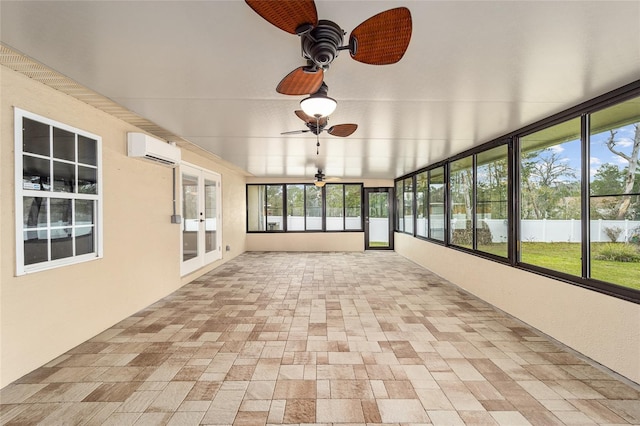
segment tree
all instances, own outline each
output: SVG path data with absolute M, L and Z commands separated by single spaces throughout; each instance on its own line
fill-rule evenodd
M 640 123 L 635 123 L 633 126 L 635 130 L 631 153 L 628 155 L 619 149 L 620 141 L 615 139 L 618 130 L 610 130 L 610 136 L 606 143 L 607 148 L 614 154 L 619 156 L 627 161 L 629 165 L 626 169 L 626 174 L 622 193 L 626 195 L 621 198 L 617 208 L 616 220 L 624 220 L 631 204 L 633 190 L 636 180 L 640 174 Z
M 521 202 L 522 218 L 549 219 L 563 219 L 579 217 L 579 209 L 575 208 L 574 198 L 579 197 L 580 191 L 580 186 L 575 169 L 571 167 L 559 153 L 549 148 L 523 154 L 521 165 Z

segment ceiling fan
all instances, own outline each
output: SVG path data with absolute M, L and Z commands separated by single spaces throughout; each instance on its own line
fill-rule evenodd
M 318 135 L 324 131 L 333 136 L 342 137 L 347 137 L 354 133 L 357 129 L 359 125 L 352 123 L 333 125 L 327 128 L 328 122 L 328 116 L 322 116 L 318 115 L 314 116 L 310 116 L 301 110 L 296 110 L 295 115 L 299 117 L 306 125 L 307 129 L 282 132 L 281 135 L 299 134 L 306 133 L 312 133 L 316 135 L 316 140 L 317 154 L 319 154 L 319 150 L 320 144 Z
M 324 73 L 341 50 L 348 50 L 352 58 L 359 62 L 375 65 L 383 65 L 397 63 L 403 56 L 410 41 L 412 30 L 411 12 L 405 7 L 394 8 L 380 13 L 364 21 L 351 32 L 348 44 L 342 45 L 346 32 L 335 23 L 327 20 L 319 20 L 314 0 L 244 0 L 252 9 L 266 20 L 282 30 L 300 37 L 303 58 L 307 60 L 307 65 L 295 69 L 282 79 L 276 88 L 277 92 L 288 95 L 301 95 L 315 93 L 322 86 Z
M 314 181 L 314 185 L 321 188 L 322 187 L 328 182 L 326 181 L 336 180 L 336 178 L 331 178 L 327 179 L 321 168 L 318 168 L 318 172 L 314 175 L 315 179 Z

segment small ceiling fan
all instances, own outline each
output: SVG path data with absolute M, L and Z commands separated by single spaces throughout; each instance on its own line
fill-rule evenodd
M 380 13 L 364 21 L 351 32 L 348 44 L 343 46 L 345 31 L 333 21 L 319 20 L 314 0 L 244 0 L 254 11 L 277 28 L 300 37 L 302 57 L 307 60 L 307 65 L 295 69 L 282 79 L 276 88 L 277 92 L 288 95 L 301 95 L 314 93 L 322 86 L 324 73 L 341 50 L 348 50 L 352 58 L 359 62 L 375 65 L 383 65 L 397 63 L 403 56 L 411 39 L 412 23 L 410 10 L 405 7 L 394 8 Z
M 318 168 L 318 172 L 314 175 L 315 179 L 314 181 L 314 185 L 318 187 L 322 187 L 329 181 L 333 180 L 337 180 L 337 178 L 331 178 L 327 179 L 321 168 Z
M 320 145 L 319 140 L 319 134 L 325 131 L 332 136 L 343 137 L 347 137 L 354 133 L 357 129 L 358 125 L 353 123 L 333 125 L 327 128 L 328 122 L 328 116 L 322 116 L 318 115 L 314 116 L 310 116 L 301 110 L 296 110 L 295 115 L 305 122 L 307 129 L 282 132 L 281 135 L 286 135 L 308 133 L 312 133 L 316 135 L 317 154 L 319 154 L 319 149 Z M 323 82 L 323 86 L 326 87 Z

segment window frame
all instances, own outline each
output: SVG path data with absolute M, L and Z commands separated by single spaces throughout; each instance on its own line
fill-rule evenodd
M 591 199 L 589 174 L 590 146 L 590 118 L 592 114 L 624 102 L 638 98 L 640 103 L 640 79 L 629 84 L 514 131 L 416 171 L 394 179 L 394 187 L 403 189 L 402 181 L 410 177 L 415 177 L 418 173 L 444 166 L 446 191 L 445 192 L 445 242 L 431 238 L 431 228 L 427 238 L 415 234 L 414 237 L 504 264 L 614 297 L 640 304 L 640 291 L 629 287 L 599 280 L 591 276 L 589 247 L 592 242 L 589 228 L 591 219 L 589 209 Z M 521 228 L 520 223 L 520 185 L 521 173 L 519 161 L 520 138 L 533 133 L 576 118 L 580 118 L 581 164 L 581 188 L 580 193 L 581 213 L 580 226 L 581 231 L 582 275 L 577 276 L 525 263 L 519 261 Z M 507 258 L 478 250 L 476 245 L 477 209 L 477 155 L 501 145 L 507 145 L 507 164 L 508 170 L 507 199 L 508 233 Z M 451 207 L 449 198 L 450 164 L 455 161 L 473 155 L 474 191 L 474 228 L 473 249 L 455 245 L 450 241 L 449 218 L 451 214 Z M 397 214 L 395 232 L 406 233 L 399 226 Z M 431 208 L 431 200 L 428 196 L 429 213 Z M 431 174 L 429 174 L 429 184 L 431 184 Z M 396 196 L 396 209 L 399 200 Z M 414 221 L 416 217 L 414 208 Z
M 92 133 L 14 106 L 14 123 L 15 221 L 15 230 L 16 276 L 20 276 L 66 266 L 73 265 L 103 258 L 103 190 L 102 167 L 102 137 Z M 67 227 L 72 230 L 72 239 L 76 238 L 76 230 L 81 227 L 76 224 L 75 200 L 85 200 L 92 201 L 94 206 L 93 241 L 93 251 L 83 254 L 75 254 L 75 241 L 71 242 L 74 253 L 70 256 L 58 259 L 52 259 L 50 246 L 52 240 L 50 231 L 55 228 L 51 223 L 51 212 L 47 211 L 47 224 L 46 228 L 48 260 L 41 262 L 25 265 L 24 233 L 26 232 L 24 225 L 24 197 L 45 198 L 50 200 L 72 200 L 72 221 Z M 80 193 L 78 184 L 74 185 L 74 192 L 53 191 L 55 181 L 51 180 L 51 189 L 46 191 L 35 189 L 25 189 L 23 180 L 24 160 L 25 154 L 29 157 L 45 159 L 50 162 L 50 171 L 54 161 L 72 164 L 78 171 L 78 167 L 95 168 L 96 174 L 96 194 Z M 23 151 L 23 127 L 25 118 L 49 126 L 49 152 L 48 156 Z M 74 134 L 75 161 L 54 157 L 53 142 L 54 128 Z M 79 161 L 78 154 L 78 140 L 80 136 L 96 141 L 95 166 Z M 79 173 L 75 173 L 75 182 L 79 177 Z
M 310 233 L 327 232 L 331 233 L 350 232 L 364 232 L 364 184 L 355 182 L 326 183 L 323 187 L 318 187 L 311 183 L 300 183 L 292 182 L 290 183 L 247 183 L 245 186 L 247 217 L 245 230 L 248 233 Z M 269 230 L 267 225 L 264 230 L 249 230 L 249 186 L 260 186 L 265 187 L 263 200 L 261 200 L 263 208 L 266 206 L 267 186 L 282 186 L 283 196 L 283 225 L 282 229 L 274 230 Z M 343 213 L 342 220 L 344 229 L 338 230 L 327 230 L 326 224 L 327 214 L 327 199 L 326 192 L 327 186 L 343 186 L 343 203 L 342 207 Z M 289 186 L 303 186 L 303 211 L 304 229 L 288 230 L 288 192 L 287 190 Z M 347 207 L 345 199 L 346 195 L 345 186 L 359 186 L 360 190 L 360 229 L 346 228 L 346 214 Z M 307 222 L 307 187 L 319 188 L 321 192 L 321 219 L 322 227 L 319 229 L 308 229 Z

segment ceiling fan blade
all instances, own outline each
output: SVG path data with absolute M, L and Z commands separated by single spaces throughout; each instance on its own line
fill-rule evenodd
M 310 130 L 306 129 L 304 130 L 299 130 L 283 132 L 282 131 L 281 135 L 298 134 L 310 132 Z
M 368 64 L 377 65 L 383 65 L 396 63 L 402 58 L 409 44 L 412 32 L 412 20 L 410 10 L 404 7 L 400 7 L 382 12 L 366 20 L 353 30 L 350 36 L 349 44 L 352 58 L 357 61 Z
M 323 81 L 323 70 L 319 69 L 314 72 L 305 71 L 306 67 L 299 67 L 290 73 L 280 81 L 276 89 L 276 92 L 287 95 L 305 95 L 317 92 Z
M 291 34 L 297 34 L 296 30 L 302 25 L 308 24 L 315 28 L 318 22 L 316 6 L 314 0 L 245 0 L 248 5 L 257 13 L 266 20 L 275 26 Z
M 344 137 L 349 136 L 355 132 L 358 126 L 357 124 L 339 124 L 331 127 L 326 131 L 333 136 Z
M 300 110 L 296 110 L 295 112 L 296 116 L 297 116 L 306 123 L 311 123 L 315 125 L 317 125 L 316 124 L 321 127 L 326 126 L 326 125 L 328 121 L 328 117 L 321 117 L 319 118 L 317 124 L 316 122 L 316 117 L 314 117 L 307 115 L 304 111 Z

